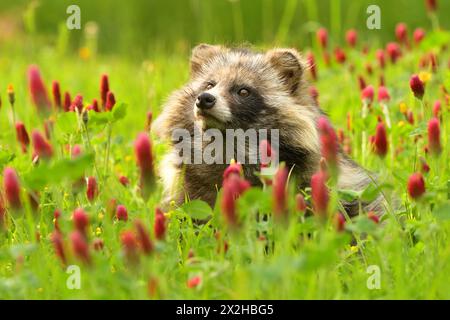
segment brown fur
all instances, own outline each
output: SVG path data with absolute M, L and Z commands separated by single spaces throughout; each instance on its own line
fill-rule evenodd
M 205 124 L 194 117 L 194 105 L 198 95 L 204 91 L 203 82 L 212 80 L 229 85 L 243 81 L 258 90 L 264 103 L 258 110 L 250 110 L 246 113 L 239 114 L 240 110 L 227 122 L 220 125 L 220 129 L 229 128 L 280 129 L 280 161 L 284 161 L 293 171 L 301 187 L 309 186 L 310 176 L 319 169 L 320 153 L 320 146 L 316 122 L 323 113 L 308 93 L 308 87 L 304 75 L 307 66 L 299 53 L 294 49 L 274 49 L 264 53 L 258 53 L 245 49 L 232 49 L 202 44 L 194 48 L 191 59 L 191 78 L 185 86 L 172 94 L 163 108 L 162 113 L 155 122 L 152 129 L 156 134 L 173 145 L 171 138 L 172 130 L 183 127 L 193 133 L 195 127 L 203 129 Z M 222 175 L 227 165 L 205 164 L 176 166 L 172 164 L 173 154 L 169 153 L 163 161 L 161 173 L 164 182 L 167 201 L 174 200 L 178 203 L 182 203 L 186 197 L 193 199 L 201 199 L 213 206 L 218 191 L 222 184 Z M 367 172 L 341 153 L 340 158 L 340 166 L 339 187 L 349 189 L 363 189 L 370 181 Z M 244 165 L 245 176 L 254 185 L 259 184 L 259 180 L 254 174 L 258 166 Z M 352 216 L 359 210 L 357 204 L 343 204 Z M 377 211 L 382 211 L 379 203 L 373 203 L 368 206 Z

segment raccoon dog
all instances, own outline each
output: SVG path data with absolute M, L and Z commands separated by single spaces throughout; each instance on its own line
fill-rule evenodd
M 298 187 L 303 188 L 309 186 L 311 175 L 319 170 L 321 155 L 317 119 L 324 114 L 309 94 L 305 73 L 307 65 L 298 52 L 294 49 L 273 49 L 263 53 L 241 48 L 236 49 L 214 45 L 200 44 L 193 49 L 190 64 L 190 80 L 185 86 L 172 94 L 152 127 L 152 131 L 171 145 L 172 149 L 163 161 L 160 170 L 165 187 L 166 201 L 181 203 L 187 198 L 204 200 L 212 206 L 215 202 L 218 191 L 222 184 L 222 177 L 227 164 L 208 164 L 204 162 L 200 164 L 179 163 L 176 159 L 179 151 L 174 147 L 179 141 L 172 136 L 175 129 L 186 129 L 193 137 L 195 130 L 203 131 L 213 128 L 223 131 L 227 129 L 279 129 L 279 162 L 284 162 L 292 172 Z M 346 156 L 343 152 L 339 151 L 339 165 L 338 187 L 342 189 L 361 190 L 373 181 L 367 172 Z M 243 164 L 243 171 L 246 178 L 253 186 L 262 183 L 255 173 L 259 168 L 258 164 Z M 361 204 L 365 210 L 382 211 L 380 198 L 373 202 Z M 348 203 L 342 205 L 351 216 L 356 215 L 360 209 L 357 202 Z

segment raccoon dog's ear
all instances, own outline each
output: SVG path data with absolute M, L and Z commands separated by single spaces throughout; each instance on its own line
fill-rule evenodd
M 190 64 L 191 72 L 191 77 L 199 73 L 202 67 L 208 60 L 212 59 L 215 55 L 219 54 L 222 49 L 222 47 L 215 45 L 204 44 L 200 44 L 193 48 L 191 56 Z
M 269 62 L 278 72 L 282 81 L 288 88 L 291 93 L 295 93 L 299 85 L 306 64 L 305 63 L 298 52 L 294 49 L 284 49 L 279 48 L 268 51 L 266 55 Z

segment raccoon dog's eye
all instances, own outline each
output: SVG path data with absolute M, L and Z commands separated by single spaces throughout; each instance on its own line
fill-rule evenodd
M 213 82 L 209 82 L 207 83 L 205 88 L 208 90 L 212 89 L 215 85 Z
M 250 91 L 248 89 L 242 88 L 240 90 L 239 88 L 238 94 L 239 96 L 244 97 L 248 97 L 250 95 Z

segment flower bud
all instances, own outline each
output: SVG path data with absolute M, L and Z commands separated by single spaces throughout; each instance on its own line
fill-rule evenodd
M 124 177 L 123 175 L 119 177 L 119 182 L 125 187 L 127 187 L 129 184 L 129 180 L 125 175 Z
M 87 228 L 89 224 L 89 218 L 86 212 L 81 208 L 78 208 L 74 210 L 72 217 L 75 229 L 79 231 L 84 235 L 86 235 Z
M 381 85 L 378 89 L 378 101 L 381 103 L 385 103 L 389 102 L 390 98 L 389 92 L 388 91 L 386 87 L 382 86 Z
M 120 238 L 123 248 L 125 256 L 128 261 L 129 262 L 134 264 L 138 262 L 139 258 L 138 247 L 138 242 L 135 235 L 132 231 L 123 231 L 120 236 Z
M 86 194 L 87 198 L 90 202 L 94 201 L 98 194 L 98 187 L 97 182 L 95 177 L 92 176 L 87 178 L 87 187 Z
M 91 260 L 89 251 L 89 247 L 87 243 L 86 239 L 82 232 L 78 231 L 80 230 L 74 230 L 70 235 L 70 237 L 72 245 L 72 249 L 76 257 L 81 260 L 86 264 L 90 264 Z
M 336 169 L 338 164 L 337 162 L 338 154 L 338 143 L 336 134 L 333 128 L 328 120 L 325 116 L 321 116 L 318 120 L 318 127 L 320 136 L 322 157 L 324 157 L 328 165 Z
M 433 105 L 433 115 L 434 117 L 439 119 L 441 111 L 441 102 L 438 100 L 437 99 Z
M 376 57 L 378 61 L 380 68 L 384 69 L 386 63 L 385 54 L 383 50 L 382 49 L 378 49 L 376 52 Z
M 113 93 L 114 92 L 108 91 L 106 100 L 105 109 L 108 111 L 112 111 L 112 110 L 116 103 L 115 97 Z
M 307 55 L 307 59 L 308 65 L 312 79 L 315 81 L 317 80 L 317 67 L 316 65 L 314 56 L 312 52 L 309 52 Z
M 53 153 L 53 149 L 49 142 L 45 139 L 39 131 L 35 130 L 32 133 L 32 139 L 34 150 L 35 155 L 39 156 L 40 159 L 48 159 L 52 157 Z
M 366 82 L 363 76 L 362 75 L 358 75 L 358 84 L 361 91 L 363 91 L 367 86 Z
M 20 185 L 18 177 L 15 170 L 9 167 L 6 167 L 3 172 L 3 187 L 5 195 L 7 202 L 12 209 L 20 209 L 22 206 L 20 198 Z
M 418 75 L 413 75 L 410 80 L 410 87 L 414 95 L 417 99 L 422 100 L 425 91 L 425 87 L 424 84 L 420 79 Z
M 28 68 L 28 79 L 29 89 L 33 103 L 37 108 L 39 112 L 45 112 L 49 111 L 51 107 L 51 103 L 48 97 L 47 90 L 41 77 L 40 72 L 37 66 L 33 65 Z
M 107 94 L 109 91 L 109 82 L 108 75 L 104 74 L 103 74 L 101 78 L 100 85 L 100 92 L 101 102 L 104 109 L 105 109 L 106 102 L 107 98 Z
M 55 230 L 51 235 L 51 240 L 53 244 L 54 249 L 56 256 L 60 259 L 63 264 L 66 264 L 66 256 L 64 246 L 64 241 L 61 233 L 57 230 Z
M 190 288 L 194 288 L 198 287 L 201 283 L 202 280 L 200 276 L 195 276 L 189 279 L 188 279 L 187 283 L 187 287 Z
M 379 222 L 380 218 L 375 212 L 371 211 L 367 214 L 368 219 L 369 219 L 376 223 L 377 225 Z
M 426 4 L 427 10 L 431 12 L 435 12 L 437 9 L 437 0 L 425 0 Z
M 342 213 L 338 212 L 335 216 L 334 219 L 334 223 L 335 227 L 338 232 L 343 232 L 345 229 L 345 225 L 346 221 L 344 216 Z
M 287 168 L 282 165 L 278 169 L 274 177 L 273 182 L 272 196 L 273 200 L 273 209 L 275 216 L 275 218 L 280 219 L 281 217 L 285 218 L 288 212 L 288 193 L 287 189 L 288 175 L 289 173 Z
M 423 177 L 421 173 L 414 173 L 409 177 L 407 187 L 409 195 L 412 199 L 417 199 L 421 197 L 425 192 L 425 183 Z
M 53 81 L 52 84 L 52 91 L 54 103 L 55 107 L 59 109 L 60 107 L 61 109 L 61 97 L 60 86 L 58 81 Z
M 414 32 L 413 37 L 416 44 L 417 46 L 422 41 L 425 36 L 425 31 L 421 28 L 416 28 Z
M 83 99 L 82 95 L 78 94 L 74 99 L 71 104 L 70 109 L 70 111 L 75 112 L 81 113 L 83 110 Z
M 242 168 L 241 164 L 232 161 L 228 167 L 224 170 L 223 176 L 223 180 L 226 180 L 230 175 L 235 174 L 239 176 L 242 174 Z
M 374 149 L 375 153 L 381 157 L 383 157 L 387 154 L 388 148 L 388 143 L 386 130 L 384 125 L 383 122 L 379 122 L 377 125 L 376 129 L 376 133 L 373 142 Z
M 140 245 L 142 250 L 145 254 L 149 254 L 154 250 L 154 246 L 150 238 L 150 236 L 147 230 L 143 224 L 140 220 L 136 220 L 135 222 L 135 226 L 137 233 L 137 238 L 138 242 Z
M 407 27 L 405 23 L 398 23 L 396 27 L 395 32 L 398 42 L 402 44 L 407 44 L 408 40 L 408 32 Z
M 138 166 L 140 170 L 140 183 L 144 198 L 147 198 L 149 194 L 153 187 L 155 182 L 155 178 L 153 164 L 152 146 L 148 135 L 144 133 L 140 133 L 135 141 L 134 148 Z
M 406 114 L 406 118 L 408 122 L 412 125 L 414 125 L 414 115 L 412 111 L 413 110 L 408 110 Z
M 104 242 L 102 239 L 98 238 L 97 238 L 92 241 L 92 245 L 95 251 L 99 251 L 103 250 L 104 246 Z
M 100 109 L 99 108 L 97 99 L 93 99 L 92 102 L 92 104 L 85 108 L 89 111 L 92 110 L 96 112 L 100 112 Z
M 395 64 L 396 62 L 400 57 L 401 56 L 401 52 L 400 48 L 397 43 L 393 42 L 387 44 L 386 49 L 388 55 L 392 63 Z
M 70 93 L 66 91 L 64 95 L 64 111 L 66 112 L 70 111 L 70 107 L 72 103 Z
M 430 170 L 430 168 L 428 164 L 424 158 L 422 157 L 420 157 L 421 167 L 421 172 L 424 173 L 428 173 Z
M 314 209 L 314 213 L 321 218 L 325 218 L 327 214 L 328 203 L 329 201 L 329 196 L 328 189 L 326 185 L 326 179 L 327 181 L 326 172 L 320 171 L 316 173 L 311 177 L 311 193 L 313 204 Z
M 336 61 L 340 64 L 341 64 L 345 63 L 346 59 L 346 55 L 344 50 L 342 48 L 338 47 L 337 46 L 334 50 L 334 53 Z
M 369 62 L 368 61 L 365 65 L 366 72 L 370 75 L 374 74 L 373 73 L 373 68 L 371 63 Z
M 15 125 L 16 132 L 16 136 L 18 141 L 21 145 L 22 152 L 25 153 L 26 153 L 28 145 L 29 145 L 30 141 L 29 136 L 26 129 L 24 124 L 21 122 L 17 122 Z
M 353 48 L 354 47 L 355 47 L 357 40 L 357 31 L 353 29 L 346 31 L 346 40 L 349 46 Z
M 440 137 L 440 126 L 439 121 L 437 118 L 433 118 L 429 121 L 428 126 L 428 143 L 429 149 L 432 153 L 436 155 L 440 154 L 442 150 L 441 146 Z
M 123 205 L 118 205 L 116 209 L 116 216 L 117 220 L 124 221 L 128 221 L 128 213 L 126 207 Z
M 228 224 L 232 227 L 236 227 L 238 224 L 238 219 L 236 209 L 236 199 L 251 186 L 246 180 L 235 174 L 230 174 L 223 182 L 223 192 L 221 202 L 221 210 Z
M 306 211 L 307 207 L 305 200 L 302 194 L 297 194 L 296 197 L 296 209 L 300 212 L 304 213 Z
M 160 208 L 156 208 L 155 211 L 154 231 L 154 234 L 157 240 L 163 240 L 165 236 L 166 230 L 166 220 L 164 214 L 161 210 Z
M 373 102 L 374 96 L 374 89 L 372 85 L 368 85 L 362 90 L 361 97 L 362 100 L 369 105 Z
M 72 146 L 71 151 L 71 157 L 74 158 L 75 158 L 81 155 L 82 153 L 81 146 L 77 144 L 76 144 Z
M 99 108 L 97 99 L 93 99 L 92 102 L 92 109 L 96 112 L 100 112 L 100 109 Z
M 320 28 L 319 30 L 318 28 L 316 35 L 320 45 L 324 50 L 327 46 L 328 42 L 328 33 L 326 29 L 324 28 Z

